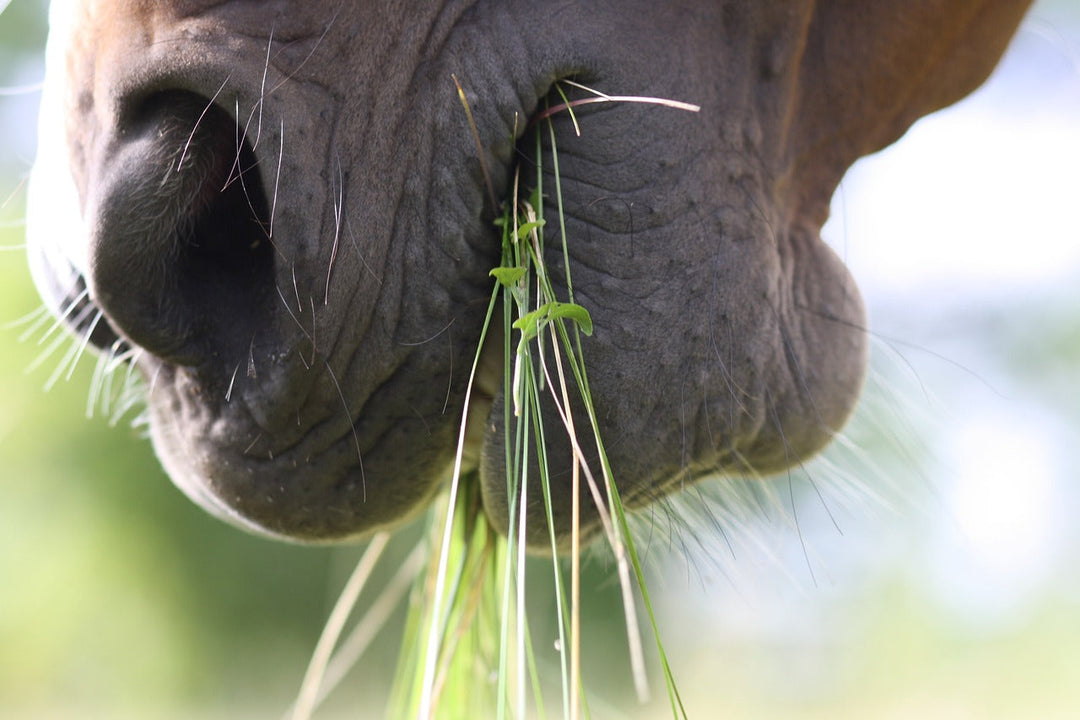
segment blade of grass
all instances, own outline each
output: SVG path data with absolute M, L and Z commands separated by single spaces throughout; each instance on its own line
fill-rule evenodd
M 432 534 L 433 558 L 427 579 L 413 591 L 423 595 L 424 609 L 412 615 L 405 631 L 418 648 L 402 666 L 420 676 L 408 705 L 416 710 L 413 716 L 429 719 L 444 700 L 452 712 L 465 713 L 475 700 L 458 656 L 484 655 L 485 597 L 499 606 L 498 677 L 495 704 L 497 718 L 505 718 L 512 706 L 519 717 L 527 715 L 527 675 L 531 680 L 537 709 L 543 706 L 525 607 L 528 577 L 526 565 L 529 465 L 533 446 L 549 527 L 554 531 L 541 399 L 545 394 L 553 401 L 572 446 L 571 568 L 570 599 L 567 603 L 559 560 L 553 559 L 565 717 L 579 718 L 582 708 L 589 716 L 581 679 L 580 574 L 580 484 L 583 476 L 617 563 L 636 688 L 644 697 L 644 664 L 631 579 L 631 565 L 655 634 L 675 715 L 682 707 L 660 640 L 656 620 L 645 587 L 645 580 L 601 440 L 584 366 L 581 335 L 592 327 L 587 311 L 574 305 L 558 160 L 553 126 L 548 122 L 568 297 L 565 301 L 556 296 L 544 262 L 543 170 L 537 162 L 537 188 L 527 201 L 519 197 L 519 173 L 514 174 L 513 200 L 503 217 L 503 260 L 493 273 L 496 281 L 467 388 L 453 471 L 439 527 Z M 510 527 L 500 529 L 506 539 L 482 535 L 470 513 L 475 501 L 475 476 L 461 477 L 465 430 L 480 354 L 492 320 L 495 302 L 503 302 L 504 397 L 504 442 Z M 529 126 L 564 110 L 572 115 L 576 133 L 582 131 L 572 108 L 596 102 L 642 102 L 697 111 L 695 106 L 656 98 L 605 95 L 570 82 L 594 96 L 570 101 L 560 85 L 563 103 L 536 115 Z M 568 373 L 576 382 L 600 458 L 603 490 L 584 456 L 571 410 Z M 480 137 L 462 86 L 453 78 L 469 123 L 492 208 L 495 198 Z M 544 361 L 549 343 L 555 362 L 554 378 Z M 537 127 L 537 159 L 542 158 L 541 133 Z M 530 347 L 536 347 L 540 366 L 534 367 Z M 514 352 L 512 330 L 522 332 Z M 552 550 L 558 547 L 557 537 L 551 536 Z M 494 592 L 500 576 L 502 591 Z M 519 418 L 512 434 L 513 417 Z
M 432 693 L 440 644 L 439 620 L 442 615 L 445 591 L 445 580 L 452 538 L 454 510 L 461 479 L 468 414 L 481 354 L 495 307 L 497 293 L 493 292 L 466 387 L 457 446 L 449 491 L 449 503 L 440 552 L 437 578 L 431 605 L 432 622 L 428 634 L 419 711 L 419 718 L 429 718 L 433 716 L 434 709 Z
M 292 720 L 308 720 L 313 712 L 326 668 L 341 632 L 370 574 L 386 546 L 390 536 L 389 532 L 380 532 L 373 537 L 344 588 L 322 632 L 302 682 L 292 715 Z
M 397 607 L 423 565 L 427 551 L 425 543 L 418 543 L 361 619 L 342 643 L 328 664 L 314 708 L 318 707 L 340 683 L 356 664 Z

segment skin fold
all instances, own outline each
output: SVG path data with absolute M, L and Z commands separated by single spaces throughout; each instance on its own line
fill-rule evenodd
M 231 522 L 265 534 L 312 543 L 359 538 L 419 513 L 450 476 L 468 377 L 500 253 L 498 216 L 517 167 L 527 181 L 540 161 L 551 189 L 551 147 L 537 150 L 525 122 L 545 107 L 558 80 L 570 78 L 606 93 L 669 98 L 701 105 L 700 114 L 629 102 L 578 108 L 579 138 L 567 113 L 554 115 L 574 299 L 590 311 L 596 330 L 583 346 L 602 434 L 623 500 L 637 507 L 707 476 L 756 479 L 807 460 L 840 430 L 858 399 L 866 363 L 865 318 L 858 290 L 841 261 L 818 239 L 831 196 L 850 164 L 896 140 L 915 120 L 968 94 L 989 75 L 1028 6 L 1027 0 L 919 0 L 903 3 L 782 1 L 500 0 L 381 2 L 54 0 L 39 158 L 32 181 L 29 238 L 32 269 L 47 303 L 106 353 L 135 349 L 135 364 L 147 380 L 153 443 L 170 477 L 196 502 Z M 497 528 L 508 527 L 501 376 L 497 369 L 481 376 L 471 412 L 465 469 L 477 471 L 485 510 Z M 548 433 L 555 530 L 562 544 L 570 533 L 570 451 L 566 437 Z M 539 492 L 529 496 L 531 546 L 549 545 Z M 558 292 L 566 293 L 560 235 L 546 259 Z M 452 75 L 464 89 L 484 154 L 482 163 Z M 583 495 L 583 534 L 594 534 L 599 519 Z M 494 206 L 485 189 L 484 165 L 497 197 Z M 547 407 L 547 426 L 561 428 L 553 407 Z

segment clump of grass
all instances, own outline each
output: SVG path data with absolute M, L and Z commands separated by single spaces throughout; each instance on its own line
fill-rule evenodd
M 526 718 L 530 713 L 545 717 L 543 691 L 525 606 L 530 573 L 526 572 L 527 483 L 540 481 L 550 535 L 558 637 L 561 715 L 572 720 L 589 714 L 581 667 L 580 578 L 581 542 L 579 497 L 582 482 L 596 505 L 604 536 L 612 551 L 622 593 L 634 685 L 642 702 L 650 696 L 636 606 L 639 598 L 655 640 L 673 717 L 687 716 L 664 652 L 641 565 L 604 447 L 590 393 L 582 337 L 592 333 L 593 317 L 574 300 L 564 218 L 553 114 L 592 102 L 650 102 L 693 110 L 693 106 L 650 98 L 613 97 L 597 93 L 571 102 L 557 85 L 562 102 L 539 113 L 527 129 L 536 144 L 537 171 L 527 198 L 519 192 L 523 179 L 515 173 L 512 196 L 496 223 L 502 234 L 501 264 L 492 270 L 493 288 L 467 391 L 454 470 L 448 489 L 435 504 L 426 538 L 414 552 L 428 554 L 428 566 L 414 581 L 390 711 L 392 717 Z M 482 508 L 477 476 L 462 471 L 466 419 L 481 352 L 501 308 L 504 364 L 504 424 L 510 527 L 492 528 Z M 340 675 L 325 669 L 342 665 L 329 654 L 373 560 L 386 544 L 384 536 L 376 536 L 346 588 L 321 639 L 292 717 L 307 718 L 322 694 L 320 684 L 333 685 Z M 554 432 L 566 432 L 573 450 L 571 551 L 565 561 L 558 558 L 545 441 Z M 566 297 L 557 296 L 545 266 L 544 172 L 541 145 L 547 131 L 554 184 L 552 195 L 565 263 Z M 544 394 L 555 406 L 563 427 L 546 427 L 539 405 Z M 577 389 L 589 427 L 577 428 L 570 400 L 571 382 Z M 484 154 L 461 84 L 456 85 L 482 159 Z M 600 462 L 591 466 L 582 447 L 589 443 Z M 529 477 L 530 457 L 539 469 L 539 478 Z

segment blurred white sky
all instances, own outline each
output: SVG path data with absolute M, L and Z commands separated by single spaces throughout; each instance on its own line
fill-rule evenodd
M 853 167 L 834 199 L 832 217 L 822 234 L 846 260 L 872 303 L 878 297 L 909 296 L 932 286 L 961 287 L 975 294 L 999 291 L 1001 285 L 1041 284 L 1080 274 L 1080 29 L 1058 10 L 1063 3 L 1037 3 L 991 80 L 968 99 L 917 123 L 899 143 Z

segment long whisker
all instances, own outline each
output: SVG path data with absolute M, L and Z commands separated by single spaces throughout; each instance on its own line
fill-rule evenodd
M 787 439 L 770 392 L 766 387 L 765 394 L 766 405 L 774 426 L 780 438 L 785 454 L 786 477 L 792 517 L 804 558 L 813 586 L 818 587 L 815 571 L 811 562 L 808 548 L 799 519 L 797 504 L 795 497 L 792 467 L 795 464 L 791 455 L 792 449 Z M 801 465 L 801 459 L 797 457 L 793 459 Z
M 52 373 L 46 381 L 44 388 L 46 392 L 50 390 L 54 387 L 61 377 L 63 377 L 70 364 L 74 362 L 78 354 L 79 343 L 71 342 L 69 347 Z M 61 335 L 58 339 L 62 342 L 66 341 L 70 341 L 70 338 Z
M 327 23 L 322 33 L 306 57 L 283 79 L 272 88 L 268 94 L 273 94 L 281 87 L 290 80 L 302 69 L 315 53 L 325 39 L 343 9 L 344 5 L 340 5 L 334 14 Z
M 83 337 L 78 345 L 78 349 L 64 380 L 69 382 L 80 359 L 85 352 L 93 333 L 97 326 L 103 318 L 103 311 L 97 310 L 94 315 L 93 319 L 87 328 L 83 333 Z
M 360 248 L 357 239 L 356 233 L 352 226 L 351 222 L 347 216 L 344 224 L 352 245 L 358 257 L 366 270 L 379 285 L 382 285 L 383 280 L 375 271 L 368 262 Z
M 270 29 L 267 45 L 267 49 L 261 81 L 260 88 L 259 99 L 257 103 L 258 115 L 255 139 L 252 144 L 252 149 L 257 148 L 261 136 L 263 112 L 266 94 L 266 84 L 275 30 L 275 26 L 273 24 Z
M 334 212 L 335 228 L 326 280 L 324 299 L 324 306 L 329 304 L 329 297 L 331 277 L 334 265 L 338 252 L 342 226 L 342 214 L 344 202 L 344 175 L 340 161 L 340 156 L 337 160 L 338 168 L 338 191 L 337 195 L 334 199 Z
M 206 115 L 215 104 L 217 98 L 223 90 L 231 78 L 231 74 L 224 79 L 221 85 L 211 98 L 197 119 L 185 144 L 176 165 L 175 171 L 180 172 L 196 133 L 200 124 Z
M 346 419 L 349 423 L 358 460 L 361 475 L 362 489 L 362 501 L 366 503 L 366 478 L 364 470 L 361 447 L 356 429 L 355 423 L 352 419 L 352 415 L 340 384 L 328 360 L 323 360 L 328 374 L 338 392 L 339 398 L 345 411 Z
M 279 286 L 275 288 L 281 301 L 287 312 L 300 330 L 307 338 L 311 342 L 313 349 L 313 358 L 315 350 L 315 342 L 314 338 L 308 331 L 300 321 L 285 298 Z M 301 361 L 305 366 L 305 369 L 310 370 L 311 366 L 301 352 L 298 355 Z
M 54 319 L 51 326 L 38 341 L 37 345 L 41 345 L 59 330 L 65 326 L 65 322 L 80 306 L 89 296 L 89 290 L 84 287 L 82 291 L 68 302 L 68 303 Z M 77 326 L 78 322 L 70 323 Z M 86 312 L 84 308 L 82 312 Z
M 38 356 L 28 364 L 25 372 L 30 373 L 35 371 L 59 349 L 59 347 L 70 340 L 66 334 L 61 333 L 56 335 L 52 339 L 44 348 Z M 41 345 L 52 333 L 51 332 L 37 344 Z
M 47 306 L 42 304 L 25 315 L 9 322 L 0 325 L 0 330 L 5 331 L 9 331 L 24 325 L 29 325 L 18 337 L 18 342 L 24 342 L 39 330 L 41 326 L 53 318 Z
M 284 118 L 281 118 L 280 123 L 279 153 L 270 213 L 268 238 L 273 241 L 274 225 L 279 189 L 283 156 L 284 136 Z
M 231 401 L 231 397 L 236 379 L 238 373 L 240 368 L 240 363 L 237 363 L 232 374 L 227 390 L 225 394 L 225 400 L 227 403 Z
M 102 393 L 105 389 L 109 379 L 106 372 L 111 362 L 112 357 L 115 353 L 116 348 L 115 344 L 109 351 L 99 354 L 91 380 L 84 414 L 87 419 L 92 419 L 99 402 L 105 404 Z

